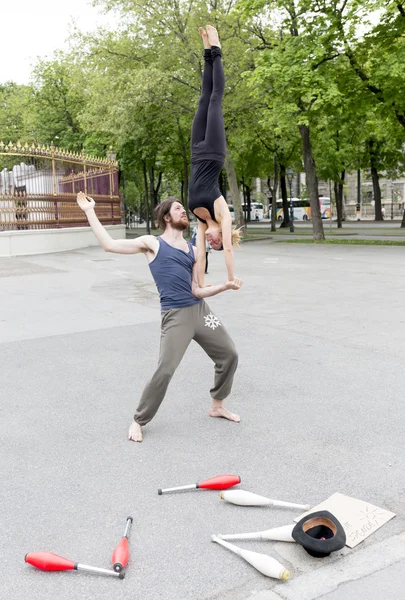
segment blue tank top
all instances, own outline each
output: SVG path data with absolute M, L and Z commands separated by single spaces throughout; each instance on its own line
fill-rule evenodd
M 159 250 L 153 261 L 148 264 L 160 296 L 161 310 L 165 310 L 190 306 L 201 302 L 202 300 L 195 297 L 192 293 L 192 271 L 195 261 L 193 246 L 189 243 L 189 253 L 174 247 L 167 243 L 159 235 Z

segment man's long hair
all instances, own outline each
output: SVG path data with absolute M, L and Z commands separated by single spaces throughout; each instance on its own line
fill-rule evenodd
M 157 227 L 164 231 L 165 231 L 167 226 L 167 221 L 163 218 L 169 214 L 173 203 L 178 202 L 182 204 L 178 198 L 172 196 L 165 199 L 155 208 L 154 215 L 155 222 Z

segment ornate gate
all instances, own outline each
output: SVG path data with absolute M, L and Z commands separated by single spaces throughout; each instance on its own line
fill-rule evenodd
M 0 231 L 8 230 L 41 229 L 84 226 L 88 225 L 86 217 L 76 203 L 76 193 L 82 190 L 96 201 L 96 212 L 101 222 L 105 225 L 122 223 L 122 208 L 119 194 L 118 171 L 118 163 L 112 160 L 93 157 L 82 153 L 74 153 L 51 146 L 13 144 L 0 142 Z

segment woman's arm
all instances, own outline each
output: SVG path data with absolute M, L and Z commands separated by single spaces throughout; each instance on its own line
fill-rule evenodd
M 158 242 L 155 236 L 149 235 L 141 236 L 134 239 L 126 239 L 114 240 L 100 222 L 94 210 L 95 201 L 91 199 L 89 201 L 83 192 L 79 192 L 77 199 L 78 204 L 86 214 L 89 223 L 99 243 L 106 252 L 110 252 L 122 254 L 134 254 L 148 252 L 156 253 Z
M 196 262 L 193 268 L 192 281 L 192 292 L 194 296 L 200 299 L 211 297 L 216 295 L 222 292 L 230 289 L 237 290 L 242 286 L 243 282 L 244 281 L 236 279 L 219 285 L 214 285 L 206 287 L 200 287 L 198 283 L 198 276 L 197 272 L 198 266 Z
M 204 288 L 204 279 L 206 264 L 206 244 L 205 233 L 207 228 L 207 224 L 200 221 L 198 221 L 197 240 L 197 274 L 199 287 Z
M 232 244 L 232 218 L 228 208 L 227 207 L 224 216 L 221 215 L 221 221 L 222 241 L 223 245 L 224 257 L 228 275 L 228 281 L 232 281 L 235 277 L 234 260 L 234 252 Z

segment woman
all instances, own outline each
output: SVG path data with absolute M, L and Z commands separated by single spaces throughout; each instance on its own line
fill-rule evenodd
M 207 240 L 213 250 L 223 250 L 229 281 L 235 280 L 233 244 L 239 246 L 239 232 L 232 229 L 232 218 L 227 204 L 219 189 L 218 178 L 224 164 L 226 152 L 226 142 L 222 106 L 225 81 L 222 63 L 222 55 L 217 30 L 209 24 L 206 29 L 198 28 L 203 40 L 205 62 L 201 95 L 193 123 L 191 138 L 191 165 L 189 189 L 189 208 L 199 221 L 197 238 L 198 258 L 197 268 L 199 285 L 203 286 L 205 266 L 205 244 Z

